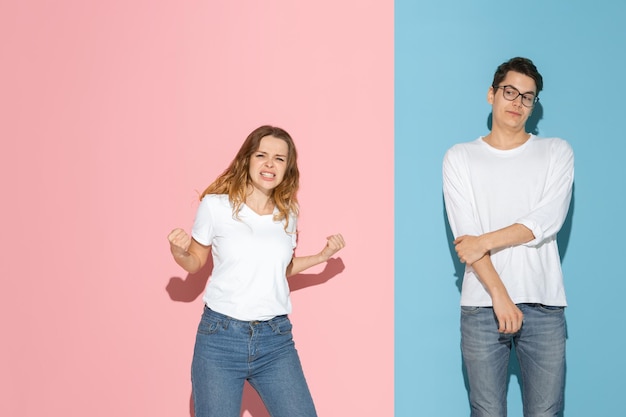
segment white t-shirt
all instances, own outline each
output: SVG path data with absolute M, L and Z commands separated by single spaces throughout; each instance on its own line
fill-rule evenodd
M 514 303 L 539 303 L 555 306 L 567 306 L 556 236 L 566 218 L 571 198 L 574 170 L 574 156 L 570 145 L 560 138 L 540 138 L 532 135 L 522 146 L 509 150 L 499 150 L 486 143 L 482 137 L 471 142 L 454 145 L 445 155 L 443 166 L 443 186 L 446 209 L 451 229 L 455 238 L 462 235 L 472 235 L 476 236 L 518 223 L 527 226 L 533 233 L 536 239 L 525 244 L 491 251 L 491 260 Z M 491 298 L 480 282 L 471 267 L 466 267 L 462 286 L 461 305 L 470 306 L 492 306 Z
M 273 215 L 259 215 L 244 204 L 240 210 L 238 219 L 234 217 L 228 195 L 206 195 L 200 203 L 192 230 L 192 237 L 200 244 L 212 247 L 212 254 L 214 265 L 203 299 L 207 306 L 215 311 L 240 320 L 268 320 L 279 315 L 290 314 L 291 304 L 286 276 L 286 269 L 292 259 L 296 242 L 296 219 L 293 215 L 290 219 L 288 230 L 284 230 L 284 221 L 274 221 Z

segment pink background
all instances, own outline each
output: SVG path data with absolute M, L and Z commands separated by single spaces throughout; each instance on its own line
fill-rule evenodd
M 0 368 L 0 416 L 189 416 L 190 393 L 189 370 L 196 328 L 202 308 L 200 294 L 208 271 L 189 277 L 170 259 L 166 236 L 173 227 L 191 228 L 198 193 L 227 166 L 249 131 L 266 122 L 284 127 L 294 136 L 300 154 L 301 186 L 300 255 L 320 251 L 328 234 L 342 232 L 349 244 L 327 268 L 316 267 L 293 283 L 294 321 L 296 342 L 320 416 L 391 416 L 393 410 L 393 1 L 227 1 L 14 1 L 0 3 L 0 112 L 2 211 L 2 268 Z M 267 417 L 255 394 L 246 391 L 243 416 Z

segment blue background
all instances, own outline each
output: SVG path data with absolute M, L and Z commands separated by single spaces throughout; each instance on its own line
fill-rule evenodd
M 395 371 L 395 416 L 462 416 L 470 414 L 460 352 L 459 311 L 459 275 L 462 270 L 452 253 L 441 191 L 441 161 L 446 150 L 455 143 L 469 141 L 488 132 L 490 109 L 485 97 L 497 65 L 517 55 L 532 58 L 545 80 L 533 126 L 540 136 L 559 136 L 571 142 L 576 156 L 574 195 L 569 217 L 559 237 L 569 306 L 566 312 L 568 326 L 567 369 L 564 417 L 626 416 L 623 404 L 626 363 L 623 301 L 626 288 L 624 269 L 624 193 L 626 189 L 626 135 L 623 128 L 626 117 L 626 3 L 609 1 L 527 1 L 523 2 L 444 0 L 395 1 L 395 255 Z M 512 363 L 508 397 L 510 416 L 522 416 L 521 397 L 516 363 Z

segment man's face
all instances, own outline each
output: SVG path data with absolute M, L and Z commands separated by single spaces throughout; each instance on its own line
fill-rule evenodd
M 536 96 L 536 85 L 534 80 L 530 77 L 514 71 L 509 71 L 503 81 L 495 88 L 491 87 L 488 92 L 487 100 L 493 107 L 492 111 L 493 123 L 495 125 L 517 129 L 524 129 L 526 121 L 532 112 L 533 108 L 525 106 L 522 102 L 523 96 Z M 511 101 L 507 100 L 504 95 L 505 93 L 514 96 L 518 91 L 520 95 Z M 514 90 L 510 88 L 505 92 L 504 86 L 512 86 Z

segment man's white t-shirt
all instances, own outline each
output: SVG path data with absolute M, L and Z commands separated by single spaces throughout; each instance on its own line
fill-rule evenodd
M 536 239 L 523 245 L 502 248 L 491 252 L 491 260 L 514 303 L 540 303 L 553 306 L 567 306 L 556 236 L 567 215 L 571 197 L 574 174 L 574 155 L 569 143 L 559 138 L 542 138 L 532 135 L 522 146 L 509 150 L 499 150 L 486 143 L 482 138 L 453 146 L 445 155 L 443 167 L 443 186 L 446 209 L 450 225 L 455 238 L 464 235 L 476 236 L 518 223 L 527 226 L 533 233 Z M 466 267 L 461 294 L 461 306 L 492 306 L 492 300 L 471 267 Z

